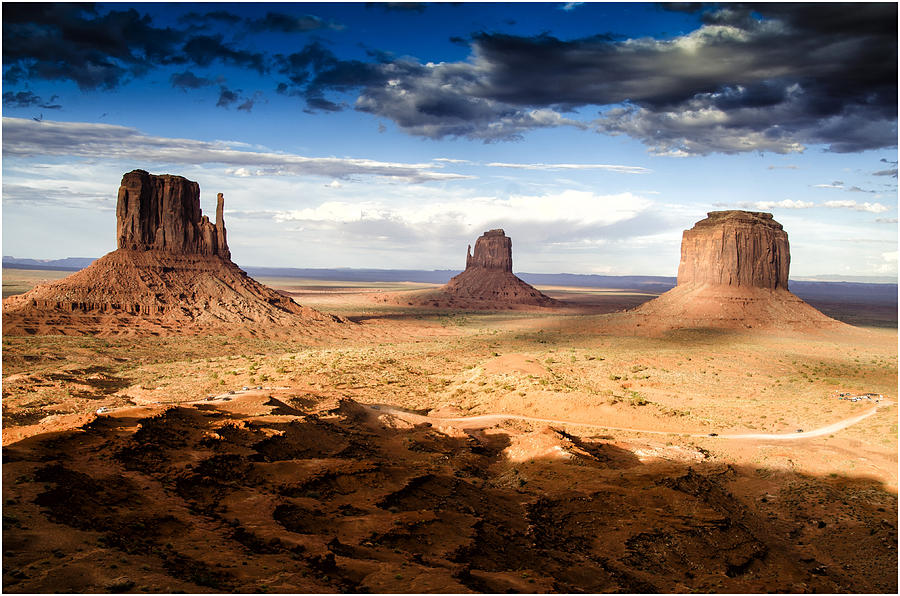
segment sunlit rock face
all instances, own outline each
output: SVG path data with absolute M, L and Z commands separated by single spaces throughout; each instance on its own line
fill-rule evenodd
M 778 330 L 807 331 L 842 328 L 843 324 L 824 315 L 788 290 L 790 255 L 787 234 L 770 213 L 740 211 L 715 211 L 683 233 L 680 262 L 676 287 L 637 308 L 609 321 L 606 327 L 632 331 L 637 334 L 658 335 L 675 329 L 710 328 L 737 330 L 761 329 L 769 331 Z
M 691 229 L 684 232 L 681 249 L 681 259 L 678 272 L 678 285 L 699 285 L 703 284 L 774 289 L 788 289 L 788 278 L 790 262 L 790 252 L 787 234 L 770 213 L 733 210 L 709 212 L 707 218 L 696 223 Z

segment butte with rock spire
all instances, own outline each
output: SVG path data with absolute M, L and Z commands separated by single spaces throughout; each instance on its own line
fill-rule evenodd
M 3 331 L 5 335 L 57 334 L 130 335 L 166 335 L 198 332 L 245 336 L 283 336 L 313 334 L 336 325 L 342 320 L 300 305 L 252 279 L 232 262 L 224 222 L 224 196 L 218 193 L 215 224 L 201 213 L 199 184 L 177 175 L 152 175 L 141 169 L 124 174 L 117 198 L 117 249 L 92 263 L 89 267 L 58 281 L 37 286 L 29 292 L 3 300 Z
M 520 309 L 534 307 L 553 307 L 561 304 L 520 279 L 512 273 L 512 242 L 502 229 L 494 229 L 486 232 L 477 239 L 473 251 L 471 245 L 467 248 L 466 269 L 439 289 L 428 292 L 405 293 L 394 296 L 392 300 L 400 304 L 449 308 L 491 310 Z

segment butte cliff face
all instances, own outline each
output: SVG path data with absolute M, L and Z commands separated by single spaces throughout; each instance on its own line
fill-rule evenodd
M 227 246 L 223 213 L 225 197 L 219 192 L 217 199 L 217 208 L 215 225 L 202 213 L 200 207 L 200 192 L 198 184 L 180 176 L 166 175 L 152 175 L 142 170 L 135 170 L 124 175 L 118 192 L 117 209 L 117 248 L 132 250 L 159 250 L 179 254 L 218 255 L 225 259 L 230 259 L 230 252 Z
M 231 261 L 226 237 L 223 194 L 218 194 L 215 225 L 200 211 L 200 185 L 177 175 L 151 175 L 140 169 L 124 174 L 117 202 L 117 249 L 96 261 L 89 267 L 57 282 L 37 286 L 28 293 L 3 300 L 3 330 L 5 335 L 48 334 L 146 335 L 208 332 L 235 335 L 285 336 L 320 333 L 324 327 L 336 325 L 336 318 L 302 306 L 250 278 Z
M 414 296 L 407 296 L 406 304 L 453 308 L 468 308 L 489 310 L 555 306 L 559 303 L 512 274 L 512 242 L 502 229 L 493 229 L 486 232 L 476 240 L 473 253 L 471 244 L 467 251 L 466 270 L 454 277 L 438 291 Z
M 502 229 L 494 229 L 486 232 L 476 240 L 474 256 L 471 251 L 471 245 L 467 248 L 466 270 L 473 269 L 479 269 L 490 271 L 512 272 L 512 242 Z
M 707 218 L 698 222 L 683 234 L 677 287 L 611 322 L 615 325 L 629 326 L 637 333 L 654 334 L 680 328 L 765 329 L 807 330 L 838 327 L 842 324 L 824 315 L 788 291 L 790 256 L 787 234 L 769 213 L 741 211 L 709 212 Z
M 788 289 L 788 277 L 790 262 L 790 253 L 787 234 L 770 213 L 741 211 L 710 211 L 707 218 L 696 223 L 691 229 L 684 231 L 681 248 L 681 259 L 678 272 L 678 285 L 719 285 L 776 289 Z

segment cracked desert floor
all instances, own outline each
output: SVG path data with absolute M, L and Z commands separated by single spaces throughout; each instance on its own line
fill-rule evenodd
M 870 312 L 833 302 L 825 312 L 859 325 L 848 333 L 795 335 L 682 330 L 657 338 L 605 335 L 597 331 L 608 312 L 637 305 L 652 296 L 610 291 L 539 288 L 579 308 L 499 312 L 451 311 L 397 306 L 376 301 L 381 292 L 427 288 L 410 284 L 346 284 L 292 279 L 261 279 L 304 304 L 351 320 L 338 335 L 289 341 L 224 337 L 3 337 L 3 590 L 9 592 L 897 592 L 897 310 Z M 4 271 L 4 283 L 20 292 L 42 275 Z M 840 393 L 882 395 L 856 401 L 838 398 Z

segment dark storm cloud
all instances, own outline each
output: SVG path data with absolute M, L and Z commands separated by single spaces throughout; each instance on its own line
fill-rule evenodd
M 248 26 L 251 31 L 260 32 L 265 31 L 287 33 L 299 33 L 312 31 L 325 28 L 332 29 L 342 29 L 343 27 L 331 22 L 327 22 L 320 18 L 313 15 L 307 15 L 295 16 L 282 13 L 268 12 L 263 18 L 257 19 L 247 19 Z
M 355 82 L 360 89 L 356 109 L 393 119 L 407 133 L 435 138 L 458 136 L 490 140 L 514 138 L 533 127 L 574 124 L 560 114 L 586 106 L 610 106 L 593 125 L 599 133 L 635 136 L 659 153 L 684 154 L 755 151 L 792 152 L 812 143 L 826 144 L 834 152 L 849 152 L 896 145 L 897 68 L 896 5 L 886 3 L 861 5 L 731 5 L 704 12 L 705 26 L 685 36 L 662 41 L 646 38 L 622 41 L 607 33 L 566 42 L 549 35 L 527 37 L 481 32 L 472 37 L 473 56 L 468 62 L 425 65 L 407 60 L 355 69 L 369 78 Z M 320 95 L 329 89 L 328 77 L 318 77 L 314 85 Z M 341 91 L 353 87 L 353 81 L 345 78 Z
M 206 67 L 216 62 L 254 70 L 261 73 L 266 71 L 264 54 L 235 47 L 225 41 L 221 35 L 194 35 L 187 29 L 154 26 L 149 15 L 142 15 L 135 9 L 109 11 L 101 14 L 92 4 L 31 4 L 9 3 L 3 6 L 3 55 L 4 83 L 15 84 L 31 80 L 74 81 L 82 90 L 115 89 L 132 78 L 143 75 L 158 66 L 180 64 Z M 205 19 L 228 23 L 232 21 L 230 14 L 220 11 L 201 15 L 191 13 L 193 23 Z
M 185 72 L 173 74 L 170 79 L 171 85 L 176 88 L 179 88 L 185 91 L 189 89 L 198 89 L 204 87 L 213 85 L 214 81 L 210 79 L 196 76 L 196 75 L 189 71 L 185 71 Z
M 243 18 L 234 14 L 222 10 L 220 11 L 213 11 L 204 13 L 190 12 L 183 15 L 178 19 L 180 23 L 188 25 L 204 26 L 209 23 L 218 22 L 233 26 L 243 22 Z
M 240 100 L 240 90 L 236 91 L 231 90 L 225 87 L 220 87 L 219 99 L 218 100 L 216 106 L 225 108 L 229 107 Z
M 59 98 L 54 94 L 47 102 L 30 91 L 16 92 L 3 92 L 2 100 L 4 107 L 22 108 L 31 107 L 37 107 L 45 109 L 61 109 L 62 105 L 51 103 Z
M 113 10 L 101 16 L 91 5 L 69 4 L 32 4 L 6 3 L 3 12 L 3 49 L 4 81 L 13 84 L 30 79 L 57 80 L 73 80 L 81 89 L 115 88 L 129 77 L 142 74 L 155 64 L 167 62 L 175 53 L 183 34 L 170 28 L 159 28 L 152 25 L 148 16 L 142 16 L 135 10 Z
M 263 74 L 266 70 L 264 54 L 233 48 L 230 44 L 224 43 L 222 35 L 199 35 L 191 38 L 184 44 L 182 50 L 186 59 L 202 67 L 207 67 L 215 61 L 220 61 L 225 64 L 248 68 Z
M 424 12 L 428 3 L 416 2 L 366 2 L 366 8 L 380 8 L 387 12 L 399 12 L 416 13 L 420 14 Z
M 467 61 L 432 63 L 371 50 L 368 60 L 342 60 L 318 40 L 291 54 L 265 55 L 215 33 L 157 27 L 134 9 L 102 12 L 90 5 L 58 4 L 4 4 L 3 39 L 4 81 L 9 85 L 34 79 L 75 81 L 82 89 L 111 89 L 159 65 L 180 65 L 186 70 L 172 79 L 173 86 L 190 90 L 209 80 L 189 71 L 219 63 L 263 73 L 274 72 L 276 92 L 302 99 L 305 111 L 338 111 L 347 107 L 392 120 L 406 133 L 430 138 L 459 137 L 489 141 L 516 139 L 535 128 L 569 126 L 636 138 L 657 153 L 678 155 L 764 151 L 783 153 L 802 151 L 808 144 L 823 144 L 836 153 L 896 146 L 897 96 L 897 4 L 767 3 L 662 7 L 698 13 L 704 26 L 673 39 L 622 39 L 607 33 L 566 41 L 547 34 L 526 37 L 484 31 L 468 36 L 472 54 Z M 228 11 L 186 14 L 186 23 L 227 23 L 244 30 L 302 33 L 333 26 L 317 17 L 269 12 L 263 18 L 238 21 Z M 567 116 L 568 112 L 587 107 L 601 109 L 593 123 Z M 221 95 L 219 106 L 247 102 Z M 404 3 L 400 10 L 420 10 Z

